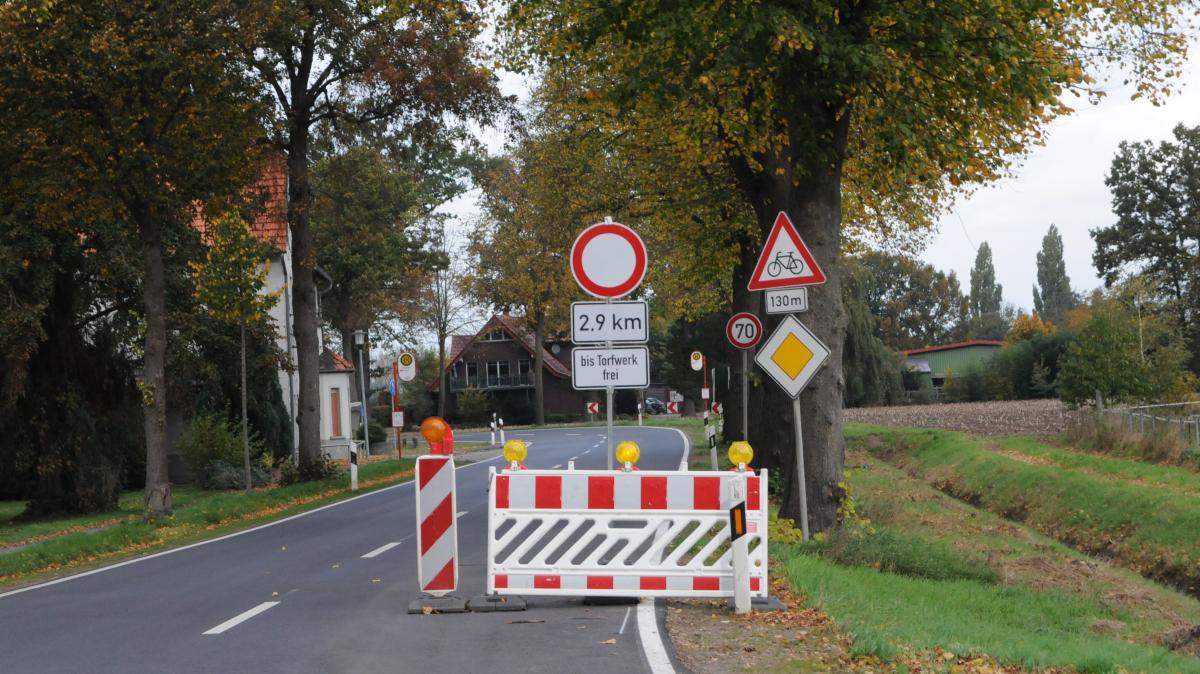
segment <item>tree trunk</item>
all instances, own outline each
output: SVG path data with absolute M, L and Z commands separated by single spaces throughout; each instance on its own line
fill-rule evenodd
M 291 123 L 288 159 L 289 177 L 289 220 L 292 236 L 294 323 L 299 381 L 297 414 L 300 465 L 316 463 L 320 456 L 319 348 L 317 297 L 314 275 L 316 260 L 315 244 L 309 223 L 309 214 L 312 198 L 307 154 L 308 146 L 308 124 L 306 119 L 299 119 Z
M 448 384 L 445 344 L 447 336 L 447 331 L 445 327 L 445 323 L 442 323 L 438 330 L 438 356 L 439 378 L 438 395 L 437 416 L 445 418 L 446 410 L 447 393 L 446 389 Z
M 535 328 L 534 363 L 533 367 L 535 394 L 535 425 L 543 426 L 545 422 L 544 403 L 543 371 L 544 363 L 544 350 L 542 346 L 544 342 L 545 322 L 545 311 L 540 309 L 535 313 Z
M 845 313 L 843 309 L 839 260 L 841 224 L 841 171 L 849 116 L 821 106 L 812 106 L 809 118 L 815 124 L 824 124 L 832 143 L 828 156 L 806 160 L 804 175 L 795 175 L 791 158 L 784 154 L 764 159 L 761 171 L 751 172 L 745 164 L 733 166 L 740 185 L 755 209 L 764 242 L 779 212 L 786 211 L 828 278 L 826 284 L 808 288 L 810 311 L 797 317 L 830 349 L 830 357 L 801 394 L 802 422 L 809 521 L 811 531 L 824 531 L 837 524 L 837 511 L 843 497 L 844 441 L 842 433 L 843 380 L 842 357 L 845 335 Z M 750 397 L 750 434 L 758 465 L 782 472 L 785 490 L 780 515 L 798 520 L 800 513 L 792 400 L 766 376 L 762 386 L 752 389 Z M 734 280 L 734 311 L 749 311 L 764 317 L 764 328 L 769 334 L 783 320 L 781 315 L 762 315 L 762 295 L 745 289 L 759 254 L 756 247 L 745 247 Z
M 172 512 L 171 486 L 169 481 L 166 448 L 166 414 L 167 396 L 165 376 L 165 357 L 167 343 L 165 309 L 165 280 L 161 225 L 151 214 L 143 214 L 139 227 L 144 268 L 143 295 L 146 325 L 144 352 L 143 400 L 146 452 L 146 474 L 144 494 L 144 516 L 148 519 L 170 516 Z
M 252 480 L 250 458 L 250 447 L 248 437 L 247 385 L 246 344 L 246 335 L 245 320 L 243 319 L 240 326 L 241 396 L 241 426 L 244 457 L 245 483 L 245 490 L 248 494 L 252 488 Z

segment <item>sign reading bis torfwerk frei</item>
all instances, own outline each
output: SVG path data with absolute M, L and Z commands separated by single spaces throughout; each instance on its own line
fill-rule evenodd
M 827 278 L 817 264 L 810 250 L 801 237 L 786 213 L 781 211 L 777 216 L 774 225 L 765 242 L 754 270 L 748 284 L 748 289 L 752 291 L 761 291 L 824 284 Z
M 574 302 L 571 306 L 571 333 L 573 342 L 579 344 L 593 344 L 611 342 L 623 342 L 644 343 L 648 341 L 648 306 L 646 301 L 622 301 L 618 302 Z
M 791 398 L 796 398 L 828 358 L 831 352 L 813 333 L 793 316 L 788 314 L 755 355 L 755 361 Z
M 649 386 L 649 369 L 648 348 L 644 346 L 616 346 L 612 347 L 575 347 L 572 352 L 572 383 L 574 388 L 579 390 L 600 389 L 645 388 Z

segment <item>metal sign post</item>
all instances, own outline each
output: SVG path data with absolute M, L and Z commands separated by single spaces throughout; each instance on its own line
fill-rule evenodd
M 796 451 L 797 479 L 799 483 L 799 491 L 802 529 L 802 537 L 805 542 L 810 539 L 807 506 L 807 497 L 806 478 L 801 409 L 799 397 L 793 398 L 793 408 Z
M 741 375 L 742 395 L 742 410 L 743 414 L 742 425 L 742 439 L 748 441 L 748 377 L 749 363 L 748 350 L 742 350 L 742 371 Z

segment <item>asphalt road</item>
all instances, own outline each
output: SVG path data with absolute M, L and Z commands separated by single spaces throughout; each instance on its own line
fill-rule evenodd
M 531 599 L 527 612 L 444 615 L 407 615 L 407 604 L 417 596 L 414 496 L 411 482 L 234 536 L 0 596 L 0 673 L 27 672 L 253 672 L 257 673 L 348 672 L 501 672 L 651 672 L 639 635 L 661 624 L 661 611 L 637 606 L 584 606 L 579 599 Z M 486 488 L 489 466 L 501 466 L 498 458 L 460 467 L 457 478 L 459 512 L 460 595 L 469 598 L 485 590 Z M 530 442 L 528 468 L 564 467 L 572 459 L 580 470 L 606 468 L 606 441 L 603 428 L 571 428 L 508 433 Z M 613 443 L 630 438 L 641 445 L 643 469 L 678 469 L 687 440 L 674 429 L 617 427 Z

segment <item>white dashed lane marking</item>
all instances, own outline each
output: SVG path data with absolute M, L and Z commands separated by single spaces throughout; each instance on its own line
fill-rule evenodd
M 204 632 L 203 635 L 218 635 L 262 613 L 279 604 L 281 602 L 275 601 L 262 602 L 257 606 L 238 615 Z
M 376 557 L 391 549 L 400 545 L 401 544 L 398 540 L 397 542 L 391 542 L 384 545 L 363 555 L 362 558 L 367 559 Z

